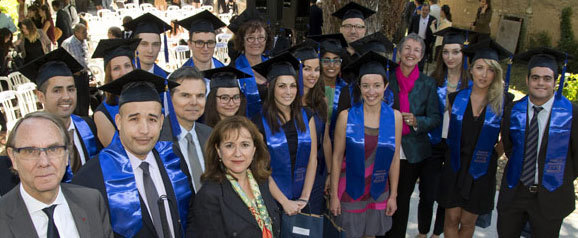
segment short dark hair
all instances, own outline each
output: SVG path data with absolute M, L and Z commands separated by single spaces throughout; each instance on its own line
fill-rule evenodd
M 179 83 L 183 81 L 184 80 L 201 80 L 206 87 L 206 81 L 205 83 L 204 77 L 202 73 L 198 68 L 189 66 L 184 66 L 180 68 L 179 68 L 169 75 L 168 80 L 170 80 Z M 171 95 L 172 95 L 174 91 L 171 91 Z
M 122 31 L 119 27 L 113 26 L 108 29 L 108 33 L 109 33 L 113 36 L 118 39 L 122 39 L 123 38 Z
M 54 0 L 50 3 L 52 3 L 52 7 L 60 9 L 61 5 L 61 4 L 60 0 Z

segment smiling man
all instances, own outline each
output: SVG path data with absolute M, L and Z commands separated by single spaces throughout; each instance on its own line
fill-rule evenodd
M 113 237 L 109 219 L 109 215 L 103 198 L 96 190 L 69 184 L 61 184 L 68 162 L 68 155 L 72 148 L 71 139 L 61 120 L 54 115 L 46 112 L 34 112 L 27 115 L 16 123 L 8 138 L 7 145 L 7 153 L 20 180 L 20 184 L 0 199 L 0 228 L 3 237 L 9 238 L 16 237 Z
M 103 147 L 96 136 L 96 127 L 93 121 L 88 117 L 81 117 L 73 114 L 77 104 L 77 90 L 73 74 L 82 70 L 83 66 L 76 61 L 64 48 L 59 48 L 42 57 L 35 60 L 21 68 L 20 72 L 37 84 L 36 94 L 45 111 L 55 115 L 60 118 L 73 138 L 73 149 L 70 159 L 70 167 L 73 173 L 75 172 L 92 157 L 96 156 Z M 67 175 L 68 180 L 71 175 Z
M 99 88 L 119 96 L 119 113 L 115 118 L 118 129 L 110 145 L 101 151 L 98 156 L 85 165 L 73 178 L 73 183 L 97 189 L 103 194 L 107 201 L 110 209 L 112 226 L 115 236 L 130 237 L 184 237 L 188 222 L 187 215 L 190 208 L 191 193 L 189 187 L 189 181 L 185 174 L 181 171 L 179 159 L 172 150 L 172 142 L 157 142 L 159 137 L 164 117 L 161 112 L 162 106 L 159 94 L 165 90 L 165 80 L 157 76 L 142 70 L 135 70 Z M 168 87 L 172 88 L 178 84 L 169 81 Z
M 365 21 L 367 18 L 376 13 L 376 12 L 368 8 L 353 2 L 351 2 L 346 5 L 331 15 L 334 16 L 342 20 L 340 30 L 348 44 L 349 44 L 364 37 L 367 31 Z M 350 55 L 354 55 L 355 51 L 353 47 L 349 46 L 347 50 Z
M 225 65 L 215 58 L 213 56 L 217 41 L 216 40 L 216 35 L 215 31 L 220 28 L 226 26 L 223 22 L 209 11 L 206 10 L 197 14 L 177 22 L 180 25 L 189 31 L 189 37 L 188 46 L 192 53 L 191 58 L 184 63 L 183 66 L 194 66 L 203 71 L 211 69 L 223 67 Z
M 170 81 L 180 84 L 171 91 L 171 97 L 180 130 L 180 134 L 176 136 L 177 140 L 174 144 L 181 160 L 181 164 L 182 170 L 186 172 L 192 182 L 194 192 L 197 192 L 202 186 L 200 178 L 205 169 L 204 154 L 204 146 L 212 130 L 209 126 L 196 122 L 204 113 L 206 98 L 206 84 L 201 73 L 195 67 L 185 66 L 174 71 L 169 78 Z M 160 139 L 162 141 L 174 141 L 170 133 L 171 129 L 167 119 L 163 126 L 163 132 Z

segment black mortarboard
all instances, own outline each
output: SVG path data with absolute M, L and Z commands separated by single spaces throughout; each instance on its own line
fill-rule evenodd
M 354 2 L 350 2 L 334 13 L 331 15 L 344 20 L 351 18 L 360 18 L 364 20 L 372 15 L 376 13 L 376 12 L 368 8 L 358 4 Z
M 236 33 L 243 23 L 255 20 L 263 21 L 263 20 L 256 9 L 254 8 L 248 8 L 244 11 L 234 19 L 231 20 L 228 26 L 228 27 L 232 32 Z
M 53 77 L 60 76 L 71 76 L 75 73 L 82 70 L 83 66 L 63 48 L 59 48 L 51 52 L 34 60 L 18 69 L 23 75 L 33 82 L 39 87 L 48 80 Z
M 316 42 L 310 39 L 306 39 L 305 41 L 288 49 L 287 51 L 291 53 L 297 59 L 302 61 L 312 59 L 319 58 L 319 55 L 317 51 L 319 44 Z
M 220 20 L 220 19 L 207 10 L 204 11 L 179 21 L 176 23 L 187 29 L 190 33 L 197 32 L 214 32 L 218 29 L 227 25 Z
M 225 66 L 227 67 L 222 67 L 203 71 L 203 75 L 210 80 L 210 89 L 217 88 L 232 88 L 239 87 L 239 83 L 238 79 L 251 77 L 251 76 L 241 71 L 234 67 L 230 66 Z
M 471 58 L 470 62 L 474 62 L 478 59 L 490 59 L 494 60 L 499 61 L 512 56 L 512 53 L 507 50 L 491 39 L 487 39 L 479 42 L 464 49 L 463 52 Z
M 555 76 L 557 76 L 559 67 L 558 62 L 564 62 L 565 59 L 573 59 L 573 56 L 567 54 L 554 49 L 543 47 L 535 48 L 519 54 L 515 56 L 515 60 L 519 60 L 521 61 L 528 62 L 528 68 L 529 70 L 535 67 L 545 67 L 549 68 L 553 71 Z
M 154 101 L 161 102 L 159 94 L 165 91 L 165 79 L 156 75 L 140 69 L 136 69 L 121 77 L 102 86 L 99 89 L 119 96 L 119 106 L 122 106 L 124 103 L 133 102 Z M 171 81 L 167 81 L 169 88 L 173 88 L 179 85 L 178 83 Z
M 371 74 L 377 74 L 382 75 L 385 79 L 389 79 L 388 72 L 389 70 L 397 67 L 397 64 L 386 57 L 379 54 L 373 51 L 369 51 L 363 55 L 355 61 L 349 64 L 346 68 L 349 69 L 356 70 L 360 79 L 362 75 Z
M 348 45 L 345 39 L 341 33 L 337 33 L 339 34 L 329 34 L 323 35 L 309 36 L 307 37 L 317 42 L 320 44 L 320 48 L 322 52 L 329 52 L 334 53 L 339 55 L 343 53 L 344 52 L 344 48 L 348 47 Z
M 134 38 L 137 34 L 142 33 L 150 33 L 161 34 L 166 31 L 171 29 L 171 26 L 161 19 L 157 17 L 150 13 L 146 13 L 133 20 L 122 25 L 127 29 L 132 30 L 132 37 Z
M 104 58 L 104 65 L 107 65 L 110 60 L 116 57 L 121 56 L 125 56 L 129 57 L 132 61 L 134 57 L 136 48 L 137 48 L 141 40 L 142 39 L 103 39 L 99 41 L 99 42 L 91 58 Z
M 355 50 L 355 51 L 361 55 L 366 53 L 372 51 L 379 53 L 383 53 L 392 52 L 394 45 L 382 32 L 376 32 L 372 34 L 364 37 L 356 41 L 351 43 L 351 45 Z
M 260 74 L 266 77 L 268 81 L 270 81 L 280 76 L 286 75 L 297 76 L 297 70 L 299 67 L 299 61 L 288 52 L 284 53 L 252 67 L 252 68 Z
M 449 27 L 442 29 L 434 33 L 434 35 L 443 37 L 443 41 L 442 44 L 459 44 L 463 45 L 467 40 L 473 36 L 476 32 L 470 30 L 454 27 Z

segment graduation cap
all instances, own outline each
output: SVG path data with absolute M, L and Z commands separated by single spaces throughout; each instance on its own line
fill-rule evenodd
M 230 66 L 225 66 L 227 67 L 222 67 L 203 71 L 204 77 L 210 80 L 210 89 L 217 88 L 234 88 L 239 87 L 239 79 L 252 77 L 251 76 L 241 71 L 234 67 Z
M 477 34 L 476 32 L 466 29 L 455 27 L 451 26 L 453 27 L 448 27 L 435 32 L 434 35 L 443 37 L 443 41 L 442 44 L 459 44 L 463 45 L 465 44 L 469 44 L 468 40 L 472 35 Z
M 287 51 L 291 53 L 297 59 L 302 61 L 312 59 L 319 58 L 319 53 L 318 55 L 317 49 L 319 48 L 319 44 L 316 42 L 310 39 L 306 39 L 305 41 L 290 48 Z
M 125 29 L 129 29 L 133 31 L 132 34 L 133 37 L 140 33 L 150 33 L 161 34 L 168 30 L 172 29 L 171 26 L 161 19 L 150 13 L 146 13 L 133 20 L 122 25 Z
M 358 4 L 354 2 L 350 2 L 334 13 L 331 15 L 344 20 L 351 18 L 360 18 L 364 20 L 372 15 L 376 13 L 376 12 L 368 8 Z
M 220 19 L 207 10 L 204 11 L 179 21 L 177 21 L 177 24 L 180 25 L 186 29 L 191 33 L 196 32 L 214 32 L 218 29 L 227 25 L 220 20 Z
M 297 76 L 296 70 L 299 68 L 299 61 L 288 52 L 284 53 L 254 66 L 252 68 L 260 74 L 267 77 L 268 82 L 280 76 L 287 75 L 293 76 Z
M 17 70 L 33 82 L 39 87 L 51 78 L 58 76 L 73 76 L 73 73 L 81 71 L 84 67 L 71 55 L 67 51 L 61 47 L 49 53 L 34 60 Z
M 135 102 L 154 101 L 161 102 L 159 94 L 166 90 L 165 79 L 156 75 L 140 69 L 136 69 L 121 77 L 102 86 L 98 89 L 117 95 L 120 95 L 119 100 L 119 107 L 123 105 L 124 103 Z M 173 88 L 179 85 L 178 83 L 172 81 L 168 81 L 168 87 Z
M 231 20 L 228 26 L 228 27 L 232 32 L 236 33 L 242 25 L 246 22 L 252 21 L 254 20 L 259 21 L 263 21 L 263 17 L 262 19 L 258 11 L 254 8 L 248 8 L 244 11 L 234 19 Z
M 551 69 L 554 73 L 556 79 L 558 75 L 558 62 L 563 62 L 563 67 L 560 79 L 560 82 L 558 90 L 558 95 L 562 95 L 562 91 L 564 84 L 565 73 L 566 71 L 567 60 L 575 58 L 573 56 L 563 52 L 554 49 L 543 47 L 538 48 L 534 48 L 520 54 L 516 55 L 514 59 L 526 62 L 528 62 L 528 69 L 530 70 L 535 67 L 545 67 Z
M 356 70 L 360 79 L 363 75 L 370 74 L 377 74 L 382 75 L 385 79 L 389 79 L 389 69 L 392 68 L 397 67 L 397 64 L 386 57 L 379 54 L 373 51 L 369 51 L 363 55 L 358 59 L 347 66 L 346 69 L 352 70 Z
M 125 56 L 129 57 L 132 61 L 134 57 L 136 48 L 137 48 L 141 40 L 142 39 L 104 39 L 100 40 L 91 58 L 104 58 L 104 65 L 106 66 L 113 58 L 121 56 Z
M 499 61 L 512 56 L 512 53 L 503 47 L 493 40 L 488 39 L 479 42 L 464 49 L 463 52 L 467 55 L 472 58 L 471 61 L 472 63 L 478 59 L 489 59 Z
M 364 37 L 356 41 L 351 43 L 351 45 L 355 50 L 357 52 L 362 55 L 370 51 L 373 51 L 379 53 L 383 53 L 392 52 L 394 45 L 383 33 L 379 32 L 374 33 Z
M 342 54 L 344 50 L 348 45 L 345 39 L 341 33 L 337 33 L 339 34 L 329 34 L 323 35 L 309 36 L 307 37 L 319 43 L 323 55 L 324 53 L 325 52 L 329 52 L 337 54 Z

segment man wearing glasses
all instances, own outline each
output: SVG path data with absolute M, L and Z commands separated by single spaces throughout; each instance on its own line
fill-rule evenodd
M 34 112 L 27 115 L 16 123 L 8 138 L 7 145 L 7 153 L 13 163 L 13 170 L 17 172 L 21 183 L 0 199 L 0 229 L 3 237 L 80 237 L 80 235 L 90 237 L 113 237 L 111 226 L 109 222 L 109 214 L 103 198 L 97 190 L 70 184 L 60 183 L 65 173 L 69 155 L 72 148 L 72 140 L 61 120 L 54 115 L 47 112 Z
M 213 57 L 215 48 L 217 43 L 215 30 L 220 28 L 226 26 L 223 22 L 209 11 L 206 10 L 197 14 L 177 22 L 181 26 L 189 30 L 189 37 L 188 46 L 192 53 L 191 58 L 186 61 L 183 66 L 197 67 L 199 70 L 203 71 L 211 69 L 223 67 L 223 63 Z
M 366 34 L 365 18 L 366 19 L 377 12 L 372 10 L 353 2 L 349 3 L 331 15 L 341 19 L 342 21 L 340 29 L 340 32 L 344 37 L 348 44 L 350 44 L 355 41 L 364 37 Z M 348 46 L 347 51 L 350 55 L 354 55 L 355 51 L 352 46 Z

